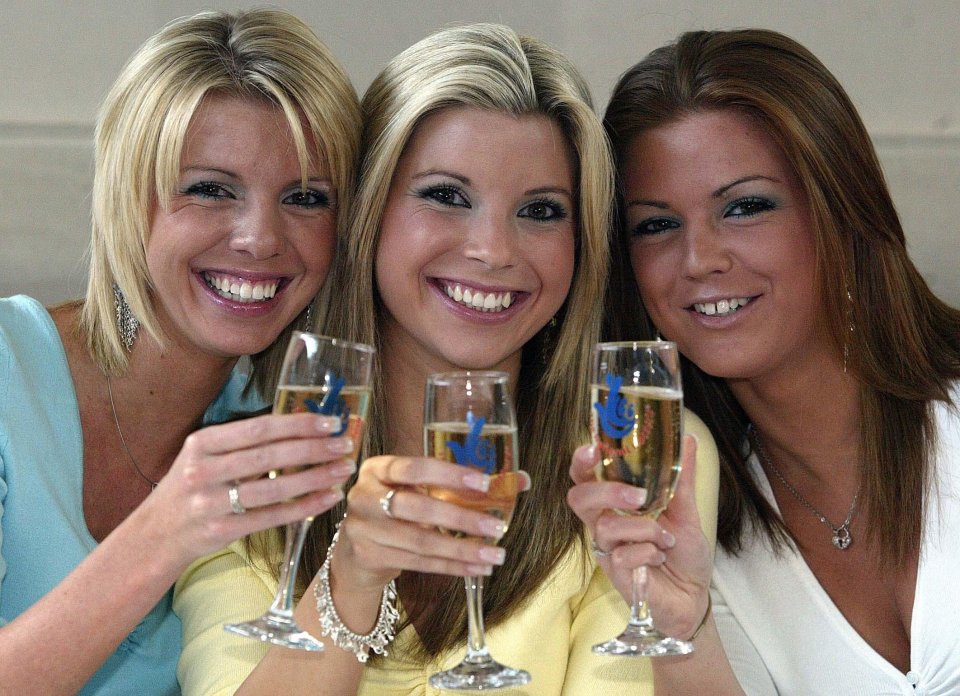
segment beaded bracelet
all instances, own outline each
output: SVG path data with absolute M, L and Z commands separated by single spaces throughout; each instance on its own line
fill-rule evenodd
M 330 589 L 329 574 L 332 555 L 339 537 L 339 526 L 333 537 L 324 562 L 318 574 L 318 580 L 315 590 L 316 603 L 322 635 L 330 638 L 336 647 L 353 652 L 360 663 L 365 663 L 369 658 L 370 650 L 385 657 L 388 653 L 385 647 L 395 638 L 394 629 L 400 615 L 396 607 L 397 593 L 395 581 L 391 580 L 384 588 L 377 622 L 371 631 L 365 635 L 354 633 L 343 622 L 335 608 Z
M 688 642 L 693 642 L 698 636 L 704 628 L 711 613 L 712 607 L 712 598 L 708 592 L 708 604 L 703 617 L 693 633 L 687 641 Z

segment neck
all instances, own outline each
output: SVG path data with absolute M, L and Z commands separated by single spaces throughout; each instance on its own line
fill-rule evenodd
M 846 480 L 845 488 L 856 489 L 859 434 L 859 399 L 857 383 L 851 375 L 844 373 L 842 365 L 829 358 L 809 361 L 809 367 L 794 366 L 763 377 L 728 381 L 731 390 L 762 439 L 764 447 L 769 456 L 785 474 L 836 482 Z M 847 464 L 838 468 L 838 462 Z
M 520 353 L 504 359 L 501 363 L 467 368 L 449 362 L 427 353 L 405 332 L 399 329 L 389 317 L 383 319 L 383 339 L 379 354 L 385 399 L 386 427 L 384 446 L 385 452 L 408 456 L 423 456 L 423 411 L 426 379 L 431 373 L 457 371 L 467 369 L 504 371 L 509 373 L 511 393 L 515 393 L 520 364 Z

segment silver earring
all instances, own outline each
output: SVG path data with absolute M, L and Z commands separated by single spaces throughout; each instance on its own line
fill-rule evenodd
M 117 325 L 121 339 L 125 347 L 128 351 L 132 348 L 140 323 L 133 314 L 122 293 L 117 283 L 114 282 L 112 286 L 113 291 Z
M 307 305 L 303 324 L 304 328 L 304 331 L 308 332 L 312 331 L 313 309 L 313 302 Z

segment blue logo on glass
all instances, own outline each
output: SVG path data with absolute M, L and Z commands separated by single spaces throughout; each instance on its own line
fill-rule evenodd
M 488 474 L 492 474 L 496 467 L 496 454 L 495 449 L 488 439 L 481 437 L 482 429 L 485 423 L 485 418 L 475 418 L 472 413 L 467 413 L 467 424 L 470 429 L 466 440 L 462 445 L 454 441 L 447 441 L 447 445 L 453 453 L 457 464 L 478 468 Z
M 598 402 L 594 404 L 599 419 L 600 427 L 607 436 L 619 439 L 626 437 L 634 429 L 636 415 L 634 406 L 628 403 L 621 394 L 622 378 L 608 374 L 605 380 L 609 388 L 609 392 L 606 403 L 602 405 Z
M 320 403 L 313 399 L 308 399 L 303 402 L 310 412 L 318 414 L 339 417 L 341 421 L 341 428 L 331 436 L 339 436 L 346 431 L 349 421 L 350 411 L 345 401 L 339 394 L 345 384 L 345 380 L 331 373 L 329 377 L 329 388 Z

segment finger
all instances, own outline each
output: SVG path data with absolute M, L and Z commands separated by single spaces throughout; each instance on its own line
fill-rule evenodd
M 609 482 L 592 480 L 574 486 L 568 491 L 567 500 L 574 512 L 591 527 L 597 516 L 605 510 L 612 509 L 636 509 L 646 501 L 646 493 L 644 489 L 620 482 Z
M 623 515 L 608 511 L 598 517 L 595 524 L 594 539 L 600 548 L 610 550 L 625 544 L 649 544 L 664 550 L 671 548 L 677 543 L 674 536 L 655 521 L 647 517 L 636 515 Z
M 395 492 L 389 502 L 390 517 L 387 516 L 381 505 L 381 497 L 374 499 L 370 492 L 354 487 L 349 494 L 349 509 L 360 513 L 362 518 L 383 523 L 393 520 L 410 522 L 420 525 L 464 533 L 471 536 L 497 540 L 506 532 L 506 525 L 501 518 L 465 506 L 473 505 L 481 510 L 489 509 L 492 503 L 488 495 L 474 491 L 460 491 L 454 494 L 446 489 L 428 489 L 427 493 L 412 488 L 393 488 Z M 512 506 L 512 499 L 498 501 L 502 504 Z M 391 489 L 384 488 L 384 496 Z
M 575 483 L 580 483 L 596 479 L 595 468 L 598 462 L 598 454 L 595 446 L 591 445 L 584 445 L 579 447 L 574 451 L 569 472 L 571 477 Z
M 340 459 L 353 453 L 355 443 L 348 437 L 318 437 L 314 434 L 310 437 L 282 440 L 216 455 L 208 456 L 205 467 L 211 478 L 218 481 L 232 481 L 261 476 L 270 472 L 279 471 L 285 472 L 298 467 L 308 466 Z
M 269 442 L 293 438 L 315 438 L 319 436 L 327 436 L 340 430 L 342 424 L 339 418 L 308 413 L 302 414 L 269 414 L 204 428 L 190 435 L 185 442 L 185 448 L 194 448 L 201 454 L 221 454 L 256 446 Z
M 237 484 L 241 503 L 248 509 L 280 503 L 315 492 L 341 487 L 357 469 L 352 459 L 340 459 L 329 463 L 312 466 L 297 472 L 290 472 L 271 478 L 247 479 Z
M 431 487 L 458 490 L 469 490 L 485 492 L 489 489 L 491 477 L 475 469 L 425 457 L 378 456 L 364 462 L 364 469 L 373 475 L 382 484 L 389 487 L 403 486 L 416 487 Z
M 610 561 L 614 566 L 624 569 L 632 569 L 642 566 L 654 567 L 663 565 L 667 559 L 666 553 L 657 545 L 650 543 L 632 543 L 618 546 L 611 552 Z
M 471 574 L 486 566 L 502 565 L 505 559 L 505 550 L 473 538 L 458 538 L 441 532 L 436 529 L 406 522 L 393 521 L 388 525 L 375 524 L 367 520 L 353 520 L 350 535 L 352 551 L 358 563 L 367 568 L 393 568 L 458 575 Z

